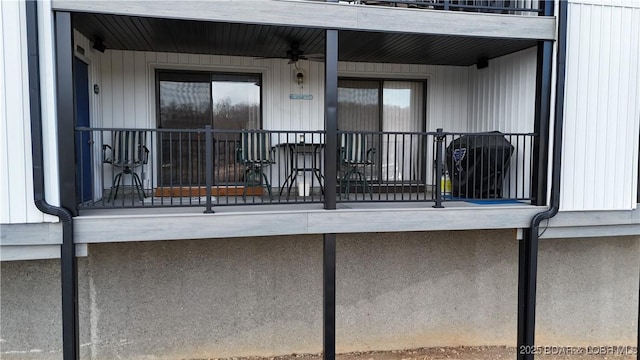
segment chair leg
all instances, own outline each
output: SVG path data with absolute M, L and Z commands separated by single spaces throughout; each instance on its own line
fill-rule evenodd
M 294 174 L 291 178 L 287 191 L 287 200 L 289 200 L 290 195 L 292 187 L 297 178 L 298 172 L 297 170 L 292 173 Z
M 135 189 L 136 187 L 140 201 L 144 201 L 145 197 L 146 199 L 146 193 L 145 195 L 141 180 L 137 173 L 133 172 L 132 173 L 134 184 Z
M 356 172 L 355 168 L 352 167 L 348 169 L 348 170 L 343 176 L 346 181 L 345 196 L 346 194 L 347 200 L 349 197 L 350 190 L 351 176 Z M 357 188 L 356 190 L 356 196 L 357 194 Z
M 358 184 L 362 187 L 363 195 L 363 201 L 364 199 L 364 198 L 366 190 L 365 186 L 366 182 L 366 180 L 363 173 L 357 170 L 356 171 L 357 178 L 356 187 L 356 193 L 358 188 Z
M 265 183 L 269 196 L 270 200 L 272 199 L 272 192 L 271 185 L 265 173 L 260 168 L 260 173 L 264 179 Z
M 368 191 L 370 196 L 370 200 L 373 200 L 372 191 L 372 187 L 370 182 L 368 182 L 364 173 L 362 173 L 363 181 L 365 190 L 362 192 L 367 191 Z M 364 193 L 363 194 L 364 196 Z
M 324 195 L 324 190 L 323 183 L 324 177 L 320 172 L 319 170 L 315 169 L 314 172 L 315 175 L 319 182 L 319 183 L 321 190 L 321 194 Z
M 111 200 L 115 201 L 119 188 L 123 173 L 124 172 L 120 172 L 114 179 L 115 183 L 115 194 L 113 188 L 113 187 L 108 199 L 108 202 L 112 201 Z
M 245 169 L 244 180 L 243 194 L 242 195 L 243 202 L 246 202 L 246 196 L 247 190 L 249 183 L 249 179 L 251 175 L 251 170 L 252 169 L 249 168 Z

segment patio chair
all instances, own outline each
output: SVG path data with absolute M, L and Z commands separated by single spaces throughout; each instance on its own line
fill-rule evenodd
M 365 173 L 365 168 L 374 164 L 376 149 L 367 145 L 367 137 L 365 134 L 343 133 L 341 136 L 340 159 L 341 165 L 345 167 L 340 178 L 340 189 L 344 191 L 348 197 L 350 190 L 351 178 L 355 176 L 356 193 L 359 182 L 362 186 L 364 191 L 367 191 L 372 199 L 372 185 L 367 180 Z
M 109 195 L 108 201 L 116 199 L 122 180 L 123 173 L 132 176 L 134 188 L 141 202 L 146 198 L 140 177 L 135 171 L 136 167 L 144 165 L 148 163 L 149 151 L 146 145 L 146 132 L 135 130 L 119 130 L 112 133 L 112 145 L 105 144 L 102 146 L 103 150 L 103 163 L 111 164 L 115 168 L 120 168 L 119 172 L 113 179 L 114 184 Z
M 252 184 L 262 186 L 263 182 L 267 189 L 270 200 L 272 196 L 271 184 L 268 178 L 264 172 L 264 167 L 275 164 L 275 147 L 271 146 L 270 133 L 259 131 L 244 131 L 241 133 L 240 146 L 236 151 L 238 162 L 245 166 L 244 177 L 243 201 L 246 201 L 247 188 Z

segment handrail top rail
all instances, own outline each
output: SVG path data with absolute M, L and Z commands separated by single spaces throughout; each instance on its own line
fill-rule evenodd
M 473 132 L 468 132 L 446 131 L 441 132 L 433 131 L 381 131 L 347 130 L 337 130 L 338 134 L 345 134 L 354 133 L 368 135 L 386 135 L 390 134 L 399 135 L 445 136 L 449 135 L 458 136 L 482 135 L 491 136 L 539 136 L 534 132 L 524 132 L 520 133 L 516 132 L 485 131 Z M 138 128 L 94 127 L 76 127 L 75 131 L 144 131 L 155 132 L 178 133 L 205 133 L 209 130 L 205 128 L 183 129 L 151 128 Z M 248 133 L 291 134 L 326 134 L 326 130 L 282 130 L 260 129 L 243 129 L 239 130 L 219 129 L 210 129 L 211 133 L 224 133 L 231 134 Z

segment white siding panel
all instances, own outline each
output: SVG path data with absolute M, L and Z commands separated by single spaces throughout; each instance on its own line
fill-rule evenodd
M 28 75 L 26 30 L 26 11 L 24 2 L 4 1 L 0 3 L 0 223 L 18 223 L 41 222 L 45 219 L 43 215 L 35 206 L 33 199 L 32 165 L 31 150 Z
M 144 52 L 108 50 L 100 58 L 99 75 L 94 79 L 102 90 L 94 103 L 102 105 L 100 111 L 93 109 L 103 127 L 156 127 L 154 69 L 169 69 L 255 72 L 263 75 L 263 127 L 267 129 L 319 130 L 324 128 L 324 63 L 300 60 L 299 65 L 306 73 L 305 81 L 301 88 L 293 77 L 294 68 L 286 60 L 274 59 L 255 59 L 241 57 Z M 339 67 L 340 76 L 384 77 L 428 80 L 427 100 L 428 104 L 427 131 L 440 127 L 453 131 L 467 131 L 469 68 L 464 67 L 393 64 L 341 63 Z M 290 100 L 289 94 L 311 94 L 314 100 Z
M 578 4 L 599 5 L 612 6 L 621 7 L 640 8 L 640 2 L 636 0 L 571 0 L 571 3 Z
M 474 66 L 470 67 L 470 97 L 468 130 L 475 131 L 528 132 L 534 131 L 536 66 L 537 56 L 536 48 L 531 48 L 513 54 L 490 60 L 489 67 L 477 70 Z
M 638 144 L 640 133 L 640 61 L 640 7 L 613 1 L 617 6 L 610 6 L 611 2 L 579 2 L 569 3 L 567 64 L 564 124 L 563 159 L 561 193 L 561 210 L 610 210 L 635 208 L 638 176 L 637 170 Z
M 491 60 L 487 68 L 481 69 L 471 68 L 469 119 L 468 129 L 475 132 L 496 131 L 507 133 L 530 133 L 534 132 L 535 109 L 537 48 L 532 48 Z M 532 145 L 531 138 L 525 139 L 510 136 L 509 140 L 516 149 L 516 153 L 511 160 L 510 175 L 507 179 L 509 194 L 521 197 L 529 197 L 531 168 L 530 164 Z
M 54 36 L 53 15 L 50 1 L 38 1 L 38 28 L 40 59 L 41 112 L 43 125 L 43 136 L 44 162 L 43 166 L 45 175 L 45 191 L 46 201 L 53 205 L 59 205 L 59 186 L 57 144 L 56 107 L 54 65 Z M 49 215 L 44 215 L 44 222 L 57 222 L 59 218 Z

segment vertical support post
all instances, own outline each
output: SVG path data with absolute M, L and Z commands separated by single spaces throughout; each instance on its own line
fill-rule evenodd
M 524 237 L 529 236 L 525 233 L 528 233 L 527 229 L 523 230 L 523 239 L 518 241 L 519 256 L 518 267 L 518 303 L 517 326 L 517 359 L 520 360 L 525 358 L 525 349 L 521 348 L 526 343 L 525 340 L 524 331 L 526 324 L 525 309 L 526 311 L 525 298 L 527 294 L 526 288 L 527 286 L 527 268 L 528 268 L 526 252 L 526 246 Z
M 73 71 L 73 40 L 71 14 L 67 12 L 55 12 L 55 33 L 57 104 L 58 147 L 60 193 L 61 207 L 72 210 L 73 215 L 77 215 L 76 205 L 75 176 L 75 164 L 61 159 L 74 159 L 74 141 L 67 141 L 74 138 L 75 111 L 74 102 Z M 61 246 L 61 271 L 63 356 L 63 360 L 77 360 L 79 356 L 78 288 L 77 277 L 77 263 L 71 223 L 63 225 L 70 227 L 63 232 L 63 242 Z
M 336 258 L 336 234 L 324 234 L 323 241 L 324 241 L 323 250 L 323 360 L 335 360 L 335 355 L 336 351 L 335 344 L 335 280 Z
M 324 161 L 325 181 L 325 195 L 324 208 L 328 210 L 336 209 L 337 166 L 337 148 L 338 144 L 337 133 L 337 109 L 338 75 L 338 30 L 326 30 L 326 35 L 325 44 L 326 48 L 325 53 L 325 151 Z
M 55 12 L 55 45 L 56 67 L 56 94 L 58 142 L 58 159 L 75 159 L 75 141 L 68 141 L 75 138 L 75 117 L 73 69 L 73 36 L 70 12 Z M 59 161 L 60 201 L 60 206 L 70 210 L 74 216 L 77 216 L 75 165 L 74 161 Z
M 538 253 L 539 238 L 537 235 L 538 228 L 530 228 L 523 232 L 524 238 L 520 241 L 519 252 L 519 270 L 518 307 L 517 360 L 534 360 L 534 355 L 533 349 L 535 342 L 535 317 Z
M 445 136 L 442 128 L 437 128 L 437 133 L 435 137 L 436 145 L 436 165 L 435 188 L 435 203 L 434 208 L 443 208 L 442 186 L 443 168 L 443 152 L 444 140 Z
M 213 172 L 213 136 L 212 129 L 211 125 L 205 125 L 205 150 L 206 154 L 205 159 L 206 164 L 205 165 L 206 177 L 205 181 L 206 191 L 206 208 L 204 213 L 215 213 L 212 209 L 212 194 Z
M 336 210 L 337 168 L 338 164 L 337 157 L 337 148 L 338 144 L 337 133 L 337 112 L 338 70 L 338 31 L 330 29 L 326 31 L 325 42 L 325 151 L 324 162 L 325 180 L 324 209 L 329 210 Z M 336 234 L 324 234 L 323 258 L 323 360 L 335 360 L 335 277 L 336 255 Z M 338 2 L 338 0 L 327 0 L 327 2 Z
M 537 47 L 537 65 L 534 131 L 536 135 L 533 140 L 533 159 L 532 180 L 530 192 L 533 199 L 534 205 L 542 206 L 546 204 L 547 194 L 547 175 L 549 155 L 550 118 L 551 108 L 550 109 L 552 84 L 553 41 L 539 41 Z M 553 16 L 553 1 L 543 1 L 540 5 L 544 11 L 540 15 Z

